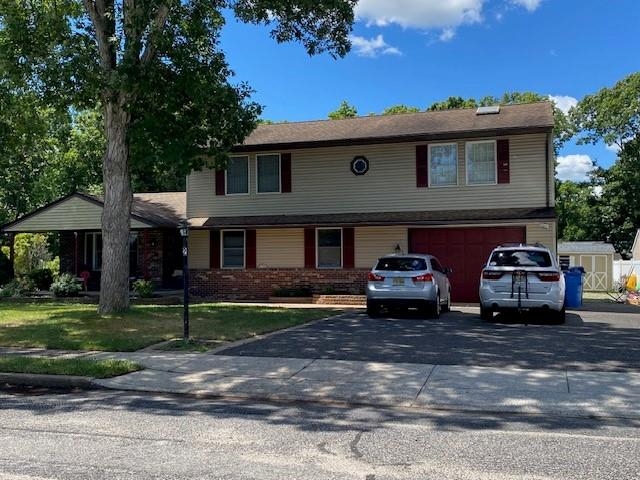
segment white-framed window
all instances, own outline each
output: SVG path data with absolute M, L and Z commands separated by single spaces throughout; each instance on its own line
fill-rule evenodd
M 245 264 L 245 230 L 223 230 L 222 235 L 221 264 L 222 268 L 244 268 Z
M 84 255 L 84 264 L 92 271 L 100 271 L 102 263 L 102 236 L 101 232 L 85 232 Z
M 229 159 L 226 172 L 226 194 L 230 195 L 249 194 L 249 156 L 234 156 Z
M 318 228 L 316 231 L 316 250 L 317 268 L 342 268 L 342 228 Z
M 488 141 L 481 141 L 467 142 L 465 146 L 466 154 L 466 177 L 468 185 L 478 185 L 497 184 L 496 140 L 490 140 Z
M 260 154 L 256 156 L 256 189 L 257 193 L 277 193 L 281 192 L 281 163 L 280 154 Z
M 445 144 L 430 144 L 428 156 L 429 162 L 429 186 L 455 186 L 458 182 L 457 172 L 458 162 L 458 152 L 456 143 L 447 143 Z

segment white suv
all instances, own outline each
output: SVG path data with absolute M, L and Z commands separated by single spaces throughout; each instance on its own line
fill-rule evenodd
M 549 316 L 558 323 L 565 323 L 565 282 L 563 274 L 550 250 L 542 245 L 506 244 L 497 247 L 493 250 L 481 274 L 479 293 L 481 318 L 485 320 L 492 320 L 493 312 L 506 311 L 527 311 L 535 309 L 548 312 Z

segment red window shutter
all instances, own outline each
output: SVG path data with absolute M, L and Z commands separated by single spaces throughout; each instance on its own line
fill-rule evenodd
M 343 236 L 342 238 L 343 242 L 343 268 L 354 268 L 355 264 L 354 232 L 354 228 L 343 228 L 342 232 Z
M 501 139 L 497 141 L 497 165 L 498 183 L 501 184 L 510 182 L 510 164 L 509 141 L 508 139 Z
M 226 185 L 225 186 L 226 178 L 226 170 L 216 170 L 215 175 L 215 185 L 216 195 L 225 195 Z
M 281 192 L 286 193 L 291 192 L 292 185 L 291 178 L 291 153 L 282 153 L 281 156 Z
M 304 228 L 304 260 L 305 268 L 312 269 L 316 269 L 316 236 L 314 228 Z
M 416 181 L 417 187 L 427 187 L 428 185 L 428 145 L 417 145 L 416 148 Z
M 221 232 L 217 230 L 211 230 L 210 233 L 210 269 L 220 269 L 221 249 L 221 245 L 220 238 Z
M 246 230 L 245 233 L 246 263 L 245 268 L 250 269 L 256 268 L 256 230 Z

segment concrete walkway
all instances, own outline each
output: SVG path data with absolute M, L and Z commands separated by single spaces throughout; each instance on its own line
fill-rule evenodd
M 437 409 L 601 417 L 640 418 L 640 372 L 596 372 L 397 363 L 386 363 L 316 359 L 277 358 L 213 355 L 209 353 L 190 353 L 149 351 L 111 353 L 69 352 L 23 349 L 0 349 L 0 354 L 12 354 L 133 360 L 144 366 L 145 370 L 110 379 L 88 379 L 91 385 L 119 390 L 192 395 L 207 397 L 281 401 L 309 401 L 420 409 Z M 50 376 L 30 376 L 30 382 L 51 386 Z M 0 382 L 11 382 L 11 374 L 0 375 Z M 69 378 L 70 385 L 84 385 L 76 379 Z M 61 377 L 57 383 L 63 384 L 68 377 Z

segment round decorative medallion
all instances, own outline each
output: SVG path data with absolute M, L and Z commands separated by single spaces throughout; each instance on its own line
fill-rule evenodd
M 364 156 L 355 156 L 351 162 L 350 167 L 353 174 L 358 175 L 364 175 L 369 169 L 369 163 L 368 159 Z

